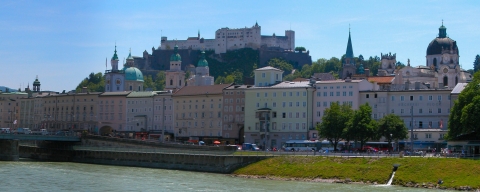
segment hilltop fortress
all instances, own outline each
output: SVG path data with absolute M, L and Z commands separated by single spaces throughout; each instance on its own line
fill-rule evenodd
M 187 72 L 187 68 L 195 68 L 195 65 L 201 57 L 201 52 L 206 51 L 206 58 L 214 68 L 219 62 L 225 62 L 224 55 L 228 52 L 246 49 L 252 49 L 257 52 L 253 57 L 258 57 L 258 60 L 255 62 L 259 68 L 266 66 L 269 60 L 273 58 L 281 58 L 291 63 L 295 68 L 299 69 L 305 64 L 311 65 L 312 61 L 308 51 L 299 52 L 294 51 L 295 47 L 295 32 L 292 30 L 285 30 L 285 36 L 278 36 L 274 34 L 270 36 L 266 35 L 261 35 L 261 27 L 256 23 L 252 27 L 248 28 L 231 29 L 226 27 L 216 30 L 214 39 L 205 39 L 201 37 L 199 31 L 197 37 L 189 37 L 185 40 L 169 40 L 164 36 L 161 37 L 161 43 L 157 48 L 152 47 L 151 52 L 145 50 L 141 56 L 133 56 L 135 66 L 145 74 L 154 76 L 159 70 L 168 70 L 170 66 L 170 55 L 174 54 L 174 47 L 177 46 L 177 53 L 182 56 L 181 69 Z M 235 68 L 244 69 L 246 66 L 235 66 Z M 213 71 L 211 75 L 216 76 L 221 75 Z M 210 62 L 216 60 L 217 62 Z
M 161 44 L 159 48 L 163 50 L 170 50 L 178 44 L 179 49 L 188 49 L 199 50 L 203 49 L 210 50 L 215 50 L 216 54 L 226 53 L 229 50 L 234 50 L 242 48 L 246 48 L 259 49 L 260 47 L 271 48 L 275 48 L 293 51 L 295 47 L 295 32 L 292 30 L 285 30 L 285 36 L 277 36 L 274 32 L 273 36 L 261 35 L 261 27 L 256 23 L 251 28 L 246 28 L 231 29 L 227 27 L 219 29 L 215 32 L 215 39 L 205 39 L 200 37 L 200 31 L 197 37 L 188 37 L 187 40 L 167 40 L 167 37 L 161 36 Z

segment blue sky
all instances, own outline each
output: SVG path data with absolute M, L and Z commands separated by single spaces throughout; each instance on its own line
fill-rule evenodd
M 105 58 L 111 59 L 116 42 L 120 60 L 127 57 L 130 47 L 134 56 L 141 56 L 144 50 L 151 52 L 151 47 L 158 47 L 162 35 L 172 39 L 185 39 L 190 36 L 196 36 L 199 29 L 202 37 L 212 39 L 216 30 L 222 27 L 236 28 L 251 27 L 257 20 L 262 29 L 262 35 L 283 35 L 285 30 L 292 29 L 296 34 L 296 46 L 305 46 L 309 51 L 314 61 L 320 58 L 340 57 L 345 53 L 348 35 L 349 23 L 351 28 L 354 56 L 361 54 L 366 58 L 388 52 L 396 53 L 398 61 L 406 63 L 409 57 L 413 66 L 425 65 L 426 47 L 437 35 L 443 18 L 449 36 L 456 41 L 459 47 L 461 68 L 472 69 L 475 55 L 480 54 L 480 21 L 480 1 L 355 1 L 281 1 L 181 1 L 97 1 L 52 1 L 2 0 L 0 4 L 0 62 L 3 70 L 0 76 L 0 85 L 16 88 L 30 86 L 38 74 L 43 90 L 61 91 L 74 89 L 82 79 L 92 72 L 105 72 Z

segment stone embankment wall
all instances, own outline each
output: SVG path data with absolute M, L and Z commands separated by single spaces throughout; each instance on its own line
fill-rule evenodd
M 243 156 L 233 155 L 227 147 L 213 147 L 184 145 L 151 143 L 132 140 L 123 142 L 115 141 L 115 138 L 87 138 L 82 140 L 82 146 L 98 147 L 95 149 L 100 149 L 104 148 L 105 150 L 76 149 L 73 145 L 69 145 L 54 143 L 44 143 L 38 146 L 20 146 L 20 157 L 40 160 L 73 162 L 124 166 L 130 166 L 195 171 L 219 173 L 230 173 L 239 168 L 258 161 L 268 158 L 268 156 Z M 144 150 L 147 149 L 163 149 L 161 148 L 176 149 L 175 152 L 161 152 L 164 150 Z M 124 151 L 120 149 L 131 148 Z M 139 151 L 134 150 L 135 148 Z
M 0 161 L 16 161 L 19 159 L 18 140 L 0 140 Z

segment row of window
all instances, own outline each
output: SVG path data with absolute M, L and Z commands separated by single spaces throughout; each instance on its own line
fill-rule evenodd
M 213 109 L 214 108 L 214 104 L 210 104 L 210 109 Z M 201 109 L 205 109 L 205 105 L 202 104 L 201 107 Z M 192 109 L 192 105 L 188 105 L 188 109 Z M 199 108 L 198 105 L 194 105 L 194 108 L 197 109 Z M 222 104 L 218 104 L 218 108 L 222 109 L 221 108 Z M 186 106 L 184 105 L 181 106 L 183 107 L 181 108 L 186 109 Z M 178 106 L 176 108 L 178 111 Z
M 194 126 L 195 127 L 199 127 L 204 128 L 209 125 L 210 128 L 213 128 L 215 124 L 216 124 L 218 128 L 219 128 L 223 127 L 221 126 L 222 122 L 220 121 L 217 122 L 219 123 L 214 123 L 214 121 L 210 121 L 206 123 L 203 121 L 199 122 L 195 121 L 193 123 L 190 121 L 186 121 L 188 122 L 183 122 L 181 123 L 182 127 L 186 127 L 186 126 L 190 127 Z M 179 122 L 177 120 L 176 124 L 177 128 L 179 126 Z
M 430 139 L 432 138 L 432 133 L 425 133 L 424 135 L 425 137 L 423 138 Z M 439 134 L 439 138 L 437 139 L 444 139 L 445 135 L 446 134 Z M 413 133 L 413 137 L 414 139 L 418 139 L 418 135 L 416 132 L 414 135 Z
M 323 86 L 323 89 L 329 89 L 327 88 L 334 89 L 335 86 Z M 345 89 L 348 87 L 346 86 L 336 86 L 336 89 L 340 89 L 341 88 Z M 321 86 L 317 86 L 316 89 L 322 89 L 322 87 Z M 349 89 L 351 89 L 354 87 L 352 86 L 348 86 Z
M 282 92 L 282 96 L 285 97 L 288 95 L 289 96 L 298 96 L 302 95 L 303 96 L 307 96 L 307 92 L 305 91 L 303 92 Z M 266 92 L 262 94 L 260 93 L 256 93 L 256 97 L 260 97 L 262 95 L 265 97 L 269 97 L 269 93 Z M 277 97 L 277 93 L 276 92 L 272 92 L 274 93 L 271 93 L 272 97 Z
M 224 99 L 224 100 L 226 104 L 231 103 L 232 103 L 233 105 L 234 101 L 233 99 Z M 244 103 L 244 98 L 237 98 L 236 101 L 237 104 L 241 102 L 242 103 Z
M 316 107 L 328 107 L 332 105 L 332 104 L 336 102 L 337 104 L 341 104 L 340 103 L 339 101 L 329 101 L 331 102 L 324 101 L 322 106 L 322 102 L 316 102 Z M 342 103 L 343 105 L 347 105 L 351 106 L 353 105 L 353 101 L 343 101 Z
M 433 97 L 435 96 L 429 95 L 428 97 L 428 101 L 433 101 Z M 437 97 L 437 101 L 441 101 L 442 99 L 442 95 L 438 95 Z M 418 100 L 421 101 L 423 101 L 423 97 L 421 94 L 419 97 L 418 95 Z M 409 96 L 409 101 L 414 101 L 414 96 Z M 404 96 L 400 96 L 400 101 L 405 101 L 405 97 Z M 391 101 L 395 101 L 395 96 L 391 96 Z M 447 99 L 450 100 L 450 95 L 449 96 L 448 94 Z
M 306 123 L 282 123 L 281 128 L 283 130 L 306 130 Z M 277 122 L 272 122 L 270 129 L 273 130 L 277 130 Z M 261 123 L 256 123 L 255 128 L 255 130 L 260 130 L 261 125 L 259 124 Z M 262 127 L 262 130 L 266 129 L 264 128 L 266 127 Z M 265 125 L 264 123 L 263 125 Z
M 345 91 L 341 92 L 317 92 L 316 95 L 317 97 L 321 97 L 323 94 L 323 97 L 332 96 L 338 96 L 336 97 L 343 96 L 347 96 L 347 92 Z M 348 96 L 353 96 L 353 91 L 349 91 L 348 94 Z
M 421 107 L 419 110 L 418 108 L 418 113 L 421 114 L 423 113 L 423 109 Z M 431 108 L 429 108 L 428 111 L 429 114 L 432 114 L 433 113 L 433 109 Z M 405 113 L 405 109 L 400 109 L 400 114 L 404 114 Z M 438 108 L 437 111 L 437 113 L 442 113 L 442 108 Z M 391 112 L 392 114 L 395 113 L 395 109 L 391 109 Z M 408 110 L 410 115 L 412 113 L 412 109 L 411 109 Z M 376 105 L 374 105 L 374 108 L 376 108 Z M 449 108 L 447 112 L 449 113 L 449 109 L 450 110 Z
M 202 112 L 199 114 L 196 112 L 192 114 L 191 112 L 189 113 L 188 114 L 188 118 L 206 118 L 206 113 L 204 112 Z M 177 113 L 177 120 L 179 117 L 183 118 L 182 119 L 186 118 L 186 114 L 184 113 L 183 112 L 180 117 Z M 209 118 L 214 118 L 213 112 L 209 112 Z M 218 112 L 217 115 L 218 118 L 221 118 L 222 117 L 222 113 L 220 112 Z
M 282 107 L 305 107 L 307 106 L 307 102 L 300 102 L 296 101 L 298 102 L 282 102 Z M 273 102 L 272 105 L 272 107 L 277 107 L 277 103 L 275 102 Z M 268 108 L 268 103 L 264 103 L 264 106 L 262 107 Z M 256 103 L 256 107 L 259 108 L 260 108 L 260 103 Z

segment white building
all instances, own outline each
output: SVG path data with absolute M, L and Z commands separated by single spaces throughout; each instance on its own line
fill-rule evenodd
M 316 81 L 315 86 L 315 91 L 313 94 L 313 122 L 316 124 L 321 124 L 325 109 L 330 108 L 332 103 L 336 102 L 340 104 L 347 104 L 353 107 L 351 109 L 358 109 L 360 104 L 360 91 L 370 91 L 376 89 L 376 84 L 368 82 L 367 80 L 355 80 L 345 79 L 347 80 L 323 81 Z
M 249 28 L 245 27 L 246 28 L 231 29 L 227 27 L 219 29 L 215 32 L 215 39 L 205 39 L 200 37 L 200 31 L 197 37 L 188 37 L 187 40 L 167 40 L 167 37 L 161 37 L 161 43 L 160 48 L 164 50 L 170 49 L 176 45 L 181 49 L 185 49 L 202 50 L 200 49 L 215 50 L 215 54 L 226 53 L 227 50 L 234 50 L 242 48 L 250 48 L 257 49 L 263 46 L 268 47 L 278 47 L 287 50 L 294 50 L 295 46 L 295 32 L 291 30 L 285 30 L 285 36 L 278 36 L 274 34 L 271 36 L 261 35 L 261 28 L 256 22 L 255 25 Z

